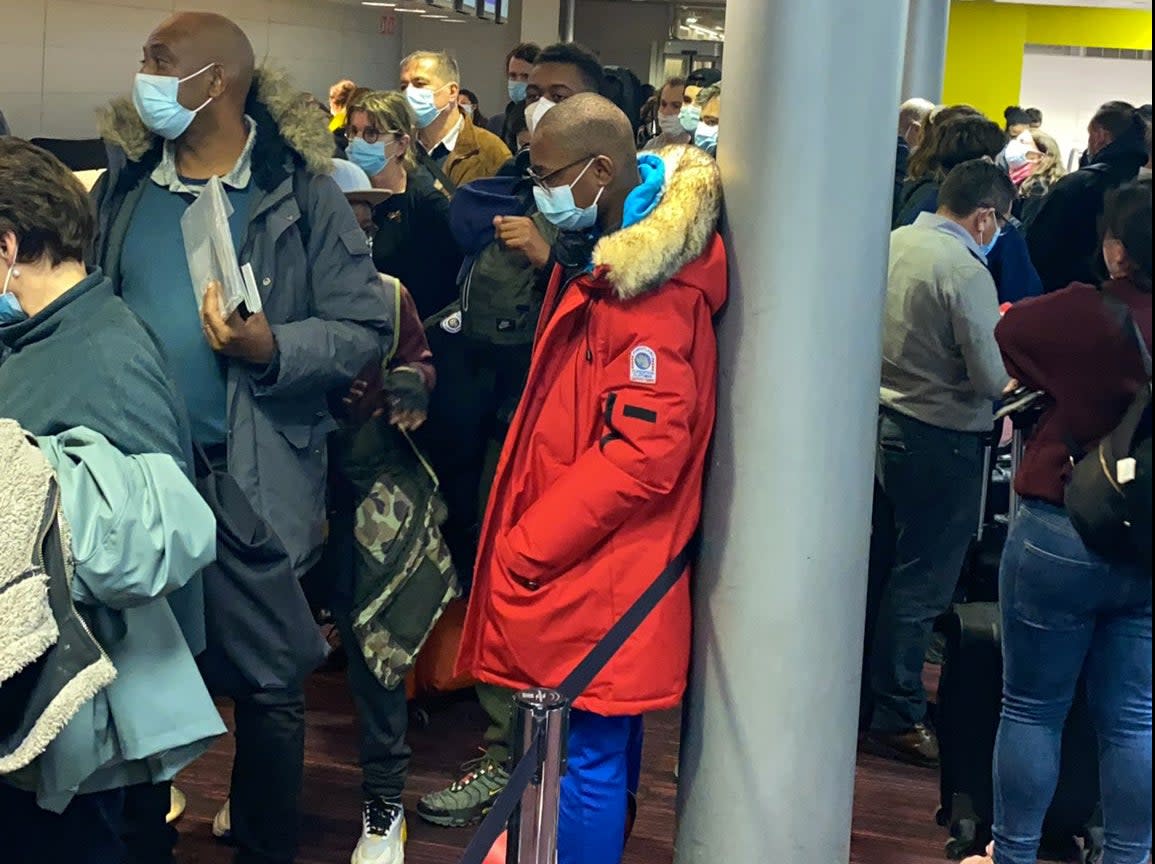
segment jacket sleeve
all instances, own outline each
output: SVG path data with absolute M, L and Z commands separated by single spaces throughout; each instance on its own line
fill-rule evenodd
M 76 602 L 121 609 L 143 605 L 177 590 L 215 559 L 216 529 L 214 515 L 172 457 L 163 454 L 123 455 L 100 434 L 83 426 L 58 435 L 38 439 L 38 443 L 56 473 L 61 492 L 61 508 L 69 524 L 75 568 L 73 594 Z
M 420 374 L 424 380 L 428 391 L 432 391 L 436 382 L 436 374 L 432 354 L 424 328 L 411 295 L 403 285 L 397 283 L 399 291 L 399 309 L 395 325 L 398 333 L 396 349 L 390 365 L 391 369 L 405 368 L 410 369 Z
M 589 449 L 538 499 L 505 537 L 498 538 L 496 549 L 499 559 L 518 580 L 541 584 L 554 579 L 604 541 L 635 512 L 667 495 L 680 482 L 691 456 L 691 421 L 697 410 L 698 382 L 691 362 L 698 328 L 712 326 L 702 297 L 691 314 L 677 311 L 658 297 L 632 304 L 627 335 L 612 345 L 599 402 L 602 413 L 599 442 Z
M 952 327 L 956 342 L 960 347 L 971 383 L 978 394 L 993 400 L 1000 399 L 1009 380 L 994 333 L 1000 316 L 994 283 L 988 271 L 976 267 L 970 277 L 961 277 L 951 304 Z
M 389 306 L 371 258 L 368 243 L 343 195 L 330 177 L 319 175 L 312 177 L 307 194 L 310 241 L 305 255 L 308 263 L 311 318 L 271 326 L 277 345 L 277 356 L 255 388 L 258 396 L 324 392 L 348 385 L 366 364 L 380 361 L 383 341 L 391 341 Z

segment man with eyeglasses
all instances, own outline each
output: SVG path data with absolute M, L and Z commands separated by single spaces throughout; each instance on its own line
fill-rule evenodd
M 583 238 L 560 251 L 545 298 L 525 393 L 507 434 L 483 528 L 459 665 L 483 682 L 515 689 L 558 686 L 685 547 L 696 529 L 701 506 L 703 474 L 715 416 L 717 356 L 712 318 L 726 301 L 726 252 L 716 227 L 721 203 L 721 179 L 713 158 L 687 145 L 638 156 L 631 122 L 622 111 L 600 96 L 584 93 L 565 100 L 540 119 L 530 148 L 536 207 L 567 238 Z M 691 629 L 689 579 L 682 578 L 574 704 L 570 719 L 566 775 L 561 785 L 558 864 L 619 864 L 629 820 L 630 794 L 638 790 L 643 714 L 680 705 L 686 684 Z
M 983 465 L 982 436 L 993 427 L 993 406 L 1010 384 L 993 331 L 999 320 L 999 300 L 985 259 L 1009 221 L 1016 190 L 1006 173 L 990 160 L 976 159 L 954 167 L 941 187 L 937 213 L 922 213 L 912 225 L 898 228 L 891 236 L 888 284 L 884 322 L 877 467 L 879 481 L 894 510 L 897 536 L 894 564 L 882 598 L 871 658 L 875 710 L 863 747 L 876 754 L 927 767 L 939 765 L 939 746 L 933 731 L 926 725 L 926 697 L 921 675 L 934 620 L 950 606 L 974 527 L 981 492 Z

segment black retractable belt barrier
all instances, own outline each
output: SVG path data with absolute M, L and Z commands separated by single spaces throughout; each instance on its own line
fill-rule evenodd
M 695 553 L 699 538 L 696 533 L 679 554 L 673 559 L 639 598 L 567 677 L 557 690 L 570 704 L 585 691 L 626 642 L 681 579 Z M 533 781 L 538 770 L 542 730 L 539 730 L 530 747 L 511 773 L 506 787 L 498 797 L 469 844 L 459 864 L 482 864 L 514 814 L 525 791 Z

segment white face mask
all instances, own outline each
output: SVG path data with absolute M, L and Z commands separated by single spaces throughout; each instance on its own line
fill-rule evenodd
M 672 137 L 677 136 L 684 136 L 686 133 L 682 125 L 680 114 L 676 113 L 672 115 L 659 115 L 658 120 L 658 124 L 661 131 L 664 135 Z
M 531 135 L 535 133 L 537 127 L 546 113 L 558 104 L 546 98 L 542 97 L 526 109 L 526 116 L 527 128 Z

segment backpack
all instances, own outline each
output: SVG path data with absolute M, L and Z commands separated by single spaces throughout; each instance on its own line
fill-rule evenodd
M 631 124 L 631 128 L 636 130 L 641 124 L 641 113 L 645 102 L 642 83 L 635 73 L 628 68 L 619 66 L 608 66 L 603 69 L 604 79 L 602 95 L 609 99 L 625 113 Z
M 533 340 L 544 296 L 538 288 L 540 275 L 521 253 L 507 251 L 494 240 L 493 219 L 498 216 L 530 216 L 546 241 L 553 245 L 558 230 L 533 208 L 524 177 L 494 177 L 472 182 L 460 188 L 450 205 L 450 225 L 453 235 L 465 257 L 459 277 L 460 303 L 460 330 L 470 341 L 485 345 L 506 346 L 529 345 Z
M 1146 381 L 1139 389 L 1117 426 L 1099 441 L 1089 453 L 1084 454 L 1069 434 L 1067 442 L 1074 468 L 1065 491 L 1065 505 L 1070 519 L 1087 548 L 1112 562 L 1128 564 L 1141 563 L 1150 574 L 1152 563 L 1152 477 L 1151 473 L 1152 393 L 1152 360 L 1139 327 L 1127 310 L 1122 326 L 1135 343 L 1142 357 Z

